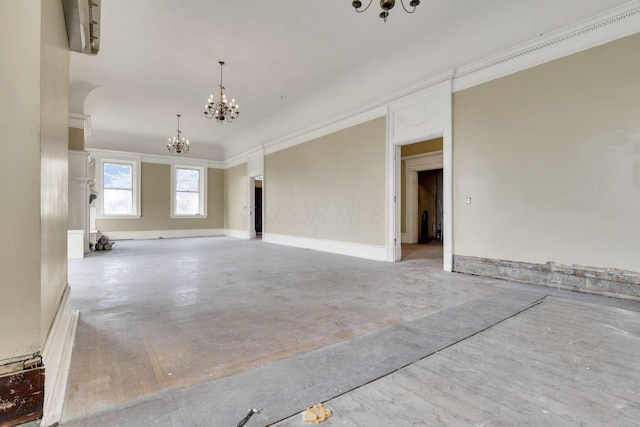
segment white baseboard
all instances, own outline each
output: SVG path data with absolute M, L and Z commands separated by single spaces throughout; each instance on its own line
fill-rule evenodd
M 330 240 L 293 236 L 269 233 L 263 233 L 262 240 L 266 242 L 295 247 L 315 250 L 349 256 L 380 261 L 387 261 L 387 248 L 383 245 L 373 245 Z
M 134 231 L 104 231 L 103 235 L 107 236 L 110 240 L 127 240 L 169 238 L 205 237 L 218 236 L 225 236 L 225 229 L 187 229 L 185 230 L 156 230 Z
M 245 239 L 250 239 L 249 232 L 245 230 L 228 229 L 225 229 L 225 235 L 227 236 Z
M 45 344 L 42 354 L 45 371 L 45 397 L 43 415 L 41 427 L 57 426 L 61 418 L 68 376 L 79 313 L 70 309 L 69 302 L 70 287 L 68 285 L 64 293 L 53 324 Z

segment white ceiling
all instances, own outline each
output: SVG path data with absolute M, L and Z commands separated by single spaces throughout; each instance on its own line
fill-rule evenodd
M 405 14 L 398 1 L 386 24 L 378 17 L 379 7 L 376 1 L 366 13 L 356 14 L 349 0 L 284 0 L 276 1 L 170 0 L 106 0 L 102 2 L 100 53 L 95 57 L 71 52 L 70 111 L 91 115 L 92 133 L 88 140 L 88 147 L 167 155 L 165 139 L 176 134 L 177 114 L 182 114 L 180 128 L 193 145 L 189 157 L 217 160 L 229 159 L 257 146 L 318 123 L 376 103 L 409 86 L 435 75 L 535 38 L 623 4 L 624 0 L 425 0 L 412 15 Z M 222 124 L 204 118 L 203 109 L 209 94 L 218 92 L 220 59 L 225 61 L 224 76 L 227 98 L 236 98 L 242 114 L 235 122 Z

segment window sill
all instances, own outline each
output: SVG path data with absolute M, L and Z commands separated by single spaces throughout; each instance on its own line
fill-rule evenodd
M 142 215 L 99 215 L 101 216 L 96 216 L 96 220 L 101 220 L 120 219 L 140 219 Z
M 206 214 L 202 215 L 199 214 L 195 215 L 177 215 L 173 214 L 169 217 L 172 219 L 206 219 L 207 217 L 207 215 Z

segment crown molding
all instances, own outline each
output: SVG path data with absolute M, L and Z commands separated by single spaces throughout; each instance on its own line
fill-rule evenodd
M 640 32 L 640 0 L 633 0 L 623 5 L 535 39 L 482 59 L 430 77 L 399 90 L 396 94 L 342 115 L 331 118 L 267 142 L 224 161 L 208 161 L 208 168 L 226 169 L 248 162 L 250 157 L 259 153 L 266 155 L 277 152 L 376 118 L 386 116 L 388 105 L 404 101 L 406 97 L 450 81 L 452 93 L 465 89 L 603 44 Z M 138 153 L 145 162 L 170 164 L 173 157 Z M 90 116 L 74 113 L 69 113 L 70 126 L 82 128 L 77 120 L 84 120 L 90 132 Z M 85 126 L 85 136 L 89 134 Z
M 635 0 L 588 19 L 583 20 L 564 28 L 551 32 L 544 36 L 516 46 L 496 54 L 457 68 L 454 73 L 453 88 L 454 92 L 462 90 L 560 58 L 640 32 L 640 1 Z
M 72 128 L 83 129 L 85 138 L 91 134 L 91 116 L 79 113 L 69 112 L 68 121 L 68 126 Z
M 249 162 L 249 158 L 257 154 L 268 155 L 327 135 L 386 115 L 386 108 L 382 101 L 353 112 L 335 117 L 324 121 L 320 123 L 286 135 L 244 152 L 224 162 L 224 167 L 228 168 Z
M 436 86 L 448 81 L 452 81 L 452 92 L 463 90 L 520 71 L 634 34 L 640 32 L 640 0 L 635 0 L 628 3 L 556 31 L 551 32 L 544 36 L 479 60 L 433 76 L 405 88 L 393 96 L 382 99 L 378 102 L 357 110 L 273 140 L 263 145 L 265 155 L 291 147 L 386 114 L 386 105 L 401 101 L 408 96 Z M 225 166 L 236 165 L 247 161 L 253 149 L 224 162 Z
M 386 116 L 386 105 L 377 104 L 363 108 L 352 113 L 339 116 L 322 122 L 316 125 L 274 140 L 268 143 L 264 144 L 265 155 L 269 154 L 307 142 L 350 127 L 378 118 Z
M 260 145 L 233 157 L 223 162 L 225 169 L 237 166 L 244 163 L 248 163 L 250 157 L 261 154 L 264 155 L 264 145 Z
M 86 150 L 94 156 L 105 157 L 125 158 L 132 159 L 138 159 L 142 162 L 147 163 L 163 164 L 170 165 L 178 163 L 202 166 L 213 169 L 224 169 L 225 167 L 224 162 L 193 158 L 189 157 L 179 157 L 164 155 L 155 155 L 151 154 L 134 152 L 113 150 L 93 148 L 86 148 Z

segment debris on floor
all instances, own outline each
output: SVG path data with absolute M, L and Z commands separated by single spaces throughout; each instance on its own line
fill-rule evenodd
M 322 403 L 320 403 L 308 408 L 303 415 L 305 422 L 316 424 L 322 423 L 332 416 L 332 413 L 330 409 L 324 407 Z
M 245 425 L 253 415 L 258 413 L 262 411 L 254 408 L 251 409 L 250 408 L 247 414 L 237 425 L 237 427 L 241 427 L 245 426 Z
M 105 251 L 111 250 L 112 246 L 113 246 L 114 242 L 109 240 L 108 236 L 104 235 L 99 232 L 98 231 L 96 238 L 96 243 L 89 247 L 91 248 L 91 249 L 96 251 L 107 250 Z

